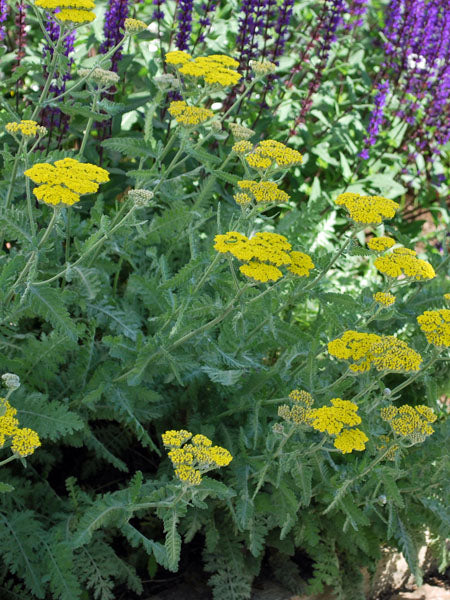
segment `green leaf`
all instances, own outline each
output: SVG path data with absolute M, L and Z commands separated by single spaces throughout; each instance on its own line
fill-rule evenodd
M 243 178 L 220 170 L 213 170 L 212 173 L 214 175 L 220 179 L 228 183 L 235 185 Z
M 206 373 L 211 380 L 216 383 L 220 383 L 221 385 L 228 386 L 234 385 L 242 376 L 245 372 L 242 370 L 221 370 L 206 366 L 202 366 L 201 370 Z
M 50 287 L 28 285 L 29 296 L 31 300 L 31 306 L 27 311 L 38 315 L 52 324 L 52 326 L 66 334 L 69 338 L 74 340 L 78 338 L 78 332 L 75 323 L 70 319 L 69 314 L 64 305 L 63 295 L 61 291 L 55 289 Z
M 165 544 L 165 548 L 167 556 L 167 566 L 168 570 L 175 572 L 177 571 L 181 550 L 181 537 L 177 530 L 178 518 L 176 510 L 172 510 L 167 517 L 164 518 L 164 531 L 166 535 Z
M 127 137 L 121 138 L 111 138 L 103 141 L 102 146 L 108 150 L 118 152 L 131 158 L 138 158 L 155 157 L 156 155 L 150 144 L 146 142 L 141 138 Z
M 15 487 L 11 485 L 3 482 L 0 482 L 0 493 L 8 493 L 14 491 Z
M 76 102 L 74 104 L 70 105 L 63 102 L 52 102 L 48 105 L 54 108 L 58 108 L 62 112 L 70 116 L 81 116 L 87 119 L 92 118 L 98 122 L 104 121 L 110 119 L 110 115 L 91 111 L 90 109 L 80 103 Z

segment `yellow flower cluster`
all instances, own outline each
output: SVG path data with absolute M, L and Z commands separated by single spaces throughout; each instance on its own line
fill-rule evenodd
M 293 389 L 290 393 L 288 398 L 297 404 L 302 404 L 309 408 L 313 405 L 314 401 L 310 393 L 309 393 L 304 390 Z
M 214 248 L 221 253 L 229 253 L 236 258 L 247 263 L 240 267 L 240 271 L 245 275 L 258 282 L 277 281 L 284 275 L 278 267 L 283 266 L 287 267 L 291 272 L 300 276 L 309 276 L 309 271 L 315 266 L 309 256 L 300 252 L 290 252 L 292 246 L 284 236 L 269 232 L 259 232 L 249 239 L 244 235 L 237 232 L 228 232 L 224 234 L 216 235 Z
M 390 306 L 395 303 L 396 297 L 390 293 L 380 292 L 378 292 L 372 295 L 375 302 L 381 305 L 386 307 Z
M 311 426 L 315 429 L 323 432 L 325 431 L 331 435 L 335 435 L 341 432 L 345 425 L 352 426 L 360 424 L 361 420 L 360 416 L 356 414 L 358 406 L 350 401 L 335 398 L 331 400 L 332 406 L 325 406 L 316 409 L 312 409 L 310 418 Z
M 251 129 L 236 123 L 231 122 L 229 125 L 231 131 L 234 138 L 238 140 L 249 140 L 256 132 Z
M 131 18 L 127 18 L 124 22 L 124 27 L 125 31 L 132 34 L 133 33 L 138 33 L 147 29 L 147 24 L 140 20 Z
M 185 52 L 179 51 L 169 52 L 166 56 L 166 63 L 176 66 L 178 71 L 183 75 L 195 78 L 203 78 L 206 83 L 213 85 L 219 85 L 223 87 L 230 85 L 234 85 L 241 79 L 242 75 L 235 70 L 239 67 L 239 63 L 233 59 L 225 55 L 217 55 L 203 56 L 193 59 L 191 55 Z
M 29 137 L 42 136 L 47 133 L 47 128 L 38 124 L 38 123 L 32 120 L 21 120 L 19 123 L 15 122 L 10 122 L 5 125 L 5 130 L 9 133 L 14 134 L 20 132 L 24 138 Z
M 358 409 L 357 405 L 349 401 L 336 398 L 331 400 L 332 406 L 326 406 L 316 409 L 310 409 L 308 417 L 308 422 L 316 430 L 336 436 L 333 445 L 343 453 L 350 453 L 354 450 L 361 451 L 365 449 L 365 443 L 369 440 L 364 432 L 354 426 L 361 423 L 361 418 L 356 413 Z M 343 428 L 348 425 L 351 429 Z
M 435 277 L 435 272 L 431 264 L 424 260 L 416 258 L 416 252 L 407 248 L 396 248 L 391 252 L 383 256 L 379 256 L 374 262 L 375 267 L 382 273 L 390 277 L 395 278 L 402 276 L 419 280 L 431 279 Z
M 80 200 L 81 195 L 95 192 L 99 189 L 99 184 L 109 181 L 108 171 L 89 163 L 81 163 L 77 160 L 69 158 L 56 161 L 53 165 L 49 163 L 38 163 L 23 173 L 35 183 L 41 184 L 33 190 L 34 195 L 41 201 L 53 205 L 63 204 L 72 205 Z
M 168 112 L 176 119 L 177 123 L 187 126 L 194 126 L 202 123 L 212 117 L 214 113 L 209 109 L 198 107 L 190 106 L 184 101 L 174 101 L 170 103 Z
M 379 196 L 363 196 L 357 193 L 346 192 L 337 196 L 336 203 L 339 205 L 345 205 L 350 217 L 354 222 L 362 224 L 380 224 L 384 218 L 390 218 L 394 217 L 396 210 L 399 208 L 399 204 L 389 199 Z
M 291 408 L 288 404 L 278 406 L 278 415 L 286 421 L 297 425 L 304 424 L 310 424 L 311 408 L 314 402 L 312 395 L 303 390 L 294 389 L 289 395 L 289 399 L 295 404 Z
M 378 371 L 402 372 L 419 371 L 422 360 L 421 355 L 409 347 L 407 343 L 393 336 L 382 336 L 379 342 L 372 346 L 367 357 L 371 363 Z
M 246 158 L 247 163 L 252 167 L 256 169 L 266 169 L 276 164 L 280 168 L 288 168 L 302 163 L 302 154 L 296 150 L 292 149 L 281 143 L 270 139 L 261 141 Z
M 439 310 L 426 311 L 417 318 L 420 328 L 424 333 L 429 343 L 439 347 L 450 347 L 450 309 L 441 309 Z
M 0 446 L 4 446 L 5 442 L 7 438 L 12 438 L 12 442 L 11 446 L 13 453 L 22 458 L 31 455 L 41 444 L 38 434 L 34 431 L 28 428 L 19 428 L 19 422 L 15 417 L 18 411 L 11 406 L 9 402 L 4 398 L 0 398 Z
M 375 334 L 371 334 L 348 330 L 340 337 L 328 343 L 328 352 L 334 357 L 345 360 L 354 360 L 350 365 L 350 369 L 356 372 L 366 372 L 373 366 L 379 371 L 406 372 L 419 370 L 422 358 L 419 354 L 409 347 L 407 343 L 393 336 L 379 336 Z
M 368 440 L 368 438 L 364 432 L 357 428 L 353 428 L 351 429 L 347 429 L 340 433 L 336 438 L 333 445 L 343 453 L 350 453 L 354 450 L 361 451 L 365 450 L 365 444 Z
M 225 448 L 218 446 L 213 446 L 211 440 L 203 435 L 199 434 L 192 437 L 192 433 L 186 430 L 170 430 L 165 432 L 162 436 L 163 443 L 166 448 L 170 448 L 168 455 L 175 469 L 175 475 L 181 481 L 193 485 L 199 485 L 202 479 L 201 474 L 215 468 L 226 466 L 232 461 L 232 455 Z M 185 443 L 192 438 L 192 443 Z
M 69 22 L 80 24 L 90 22 L 94 20 L 96 16 L 92 11 L 95 7 L 94 0 L 35 0 L 35 5 L 48 11 L 57 9 L 61 9 L 58 13 L 54 13 L 54 17 L 60 21 Z
M 253 147 L 252 143 L 246 140 L 242 140 L 235 142 L 235 143 L 232 147 L 232 149 L 235 153 L 239 155 L 243 155 L 251 151 Z
M 238 204 L 245 205 L 251 203 L 252 199 L 259 203 L 265 203 L 286 202 L 291 198 L 288 194 L 280 189 L 276 183 L 271 181 L 263 181 L 259 182 L 248 180 L 242 180 L 237 183 L 240 189 L 246 191 L 243 193 L 239 193 L 234 196 L 235 199 Z M 246 142 L 237 142 L 241 144 Z
M 379 252 L 389 249 L 396 244 L 395 239 L 385 236 L 379 237 L 373 237 L 367 242 L 367 246 L 372 250 Z
M 395 433 L 404 437 L 409 436 L 413 436 L 416 438 L 412 441 L 423 441 L 427 435 L 431 435 L 434 431 L 430 424 L 434 422 L 437 418 L 432 409 L 425 405 L 418 405 L 414 407 L 406 404 L 398 408 L 391 406 L 381 409 L 380 414 L 382 419 L 388 422 Z

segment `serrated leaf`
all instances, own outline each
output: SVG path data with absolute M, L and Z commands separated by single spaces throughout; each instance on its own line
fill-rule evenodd
M 55 327 L 67 335 L 70 339 L 75 340 L 78 338 L 78 332 L 75 323 L 69 316 L 69 314 L 64 305 L 63 296 L 60 290 L 51 287 L 30 285 L 28 288 L 29 296 L 31 300 L 31 306 L 27 311 L 38 315 L 49 322 Z
M 80 103 L 76 102 L 71 105 L 61 102 L 50 102 L 49 105 L 54 108 L 58 108 L 62 112 L 70 116 L 81 116 L 87 119 L 92 118 L 98 122 L 109 120 L 110 116 L 98 112 L 94 112 L 85 106 Z
M 121 138 L 113 138 L 102 141 L 102 146 L 108 150 L 119 152 L 125 156 L 132 158 L 144 157 L 143 158 L 156 156 L 155 152 L 148 143 L 144 141 L 141 137 L 125 137 Z
M 175 572 L 177 571 L 181 550 L 181 537 L 177 529 L 178 520 L 178 516 L 175 510 L 171 510 L 168 517 L 164 518 L 164 532 L 166 533 L 165 548 L 167 556 L 167 566 L 168 570 Z
M 206 373 L 211 380 L 216 383 L 220 383 L 221 385 L 228 386 L 234 385 L 242 376 L 245 372 L 242 370 L 221 370 L 206 366 L 202 366 L 201 370 Z

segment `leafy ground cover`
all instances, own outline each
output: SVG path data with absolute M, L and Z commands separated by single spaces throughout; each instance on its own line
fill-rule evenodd
M 1 408 L 0 586 L 2 598 L 100 599 L 145 597 L 158 590 L 161 579 L 189 581 L 192 568 L 215 598 L 249 599 L 254 579 L 267 569 L 294 593 L 321 593 L 331 585 L 338 599 L 364 599 L 362 567 L 373 570 L 384 547 L 400 549 L 419 583 L 423 579 L 416 552 L 428 535 L 441 572 L 447 566 L 448 506 L 448 421 L 450 313 L 449 253 L 450 9 L 444 0 L 342 1 L 245 0 L 241 2 L 37 0 L 33 3 L 0 1 L 2 180 L 0 184 Z

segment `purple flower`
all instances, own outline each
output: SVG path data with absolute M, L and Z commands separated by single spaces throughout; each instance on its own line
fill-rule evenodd
M 277 59 L 282 56 L 288 35 L 288 29 L 292 15 L 294 3 L 294 0 L 283 0 L 282 4 L 278 9 L 278 15 L 275 27 L 275 31 L 277 35 L 271 57 L 272 62 L 278 63 Z
M 195 48 L 198 42 L 202 42 L 205 40 L 206 32 L 205 30 L 211 25 L 211 18 L 216 9 L 217 5 L 217 0 L 207 0 L 207 2 L 203 2 L 200 7 L 198 22 L 199 26 L 197 33 L 197 37 L 195 42 L 193 46 Z
M 25 55 L 25 51 L 26 39 L 27 35 L 25 27 L 26 15 L 26 10 L 25 3 L 21 1 L 17 3 L 17 13 L 15 18 L 15 22 L 17 29 L 17 37 L 16 64 L 14 69 L 20 66 L 21 60 Z
M 164 13 L 161 7 L 165 2 L 165 0 L 153 0 L 153 4 L 155 7 L 154 12 L 153 10 L 152 18 L 157 21 L 160 21 L 164 19 Z
M 0 0 L 0 41 L 4 39 L 5 37 L 5 30 L 4 25 L 2 25 L 6 20 L 8 16 L 9 11 L 9 7 L 7 1 L 5 0 Z
M 124 22 L 128 15 L 129 5 L 129 0 L 109 0 L 108 8 L 105 16 L 104 29 L 104 36 L 105 38 L 99 49 L 100 53 L 106 54 L 109 50 L 113 48 L 123 39 L 123 34 L 119 31 L 124 29 Z M 117 72 L 118 64 L 122 56 L 122 51 L 120 48 L 112 55 L 112 63 L 110 69 L 112 71 Z
M 367 11 L 368 6 L 368 0 L 350 0 L 348 7 L 348 11 L 350 15 L 350 20 L 346 23 L 345 27 L 347 31 L 351 31 L 355 28 L 362 26 L 364 22 L 363 17 Z
M 192 22 L 193 0 L 179 0 L 177 12 L 178 30 L 176 36 L 176 46 L 178 50 L 184 51 L 189 49 L 189 42 L 192 29 Z
M 389 81 L 384 81 L 377 86 L 377 94 L 375 95 L 374 102 L 375 107 L 371 115 L 371 117 L 367 131 L 368 136 L 364 140 L 366 146 L 373 146 L 376 142 L 377 137 L 383 122 L 384 108 L 386 103 L 386 99 L 390 88 Z M 367 147 L 358 155 L 364 159 L 369 159 L 369 151 Z

